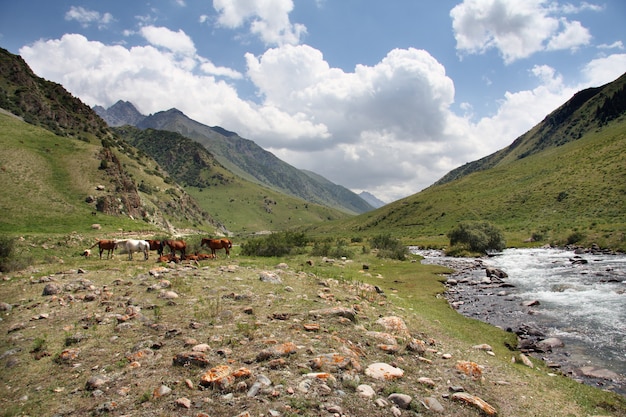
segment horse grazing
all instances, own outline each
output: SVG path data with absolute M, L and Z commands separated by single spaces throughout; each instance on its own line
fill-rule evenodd
M 170 253 L 175 255 L 176 251 L 180 251 L 181 255 L 181 259 L 184 259 L 187 246 L 186 242 L 183 240 L 162 240 L 160 248 L 162 252 L 166 246 L 170 248 Z
M 122 240 L 117 242 L 121 249 L 121 253 L 128 253 L 129 260 L 133 260 L 133 252 L 143 252 L 145 261 L 149 258 L 149 252 L 150 246 L 148 242 L 144 240 L 139 240 L 129 239 L 127 240 Z
M 99 251 L 100 259 L 102 259 L 102 255 L 104 250 L 107 250 L 107 259 L 109 259 L 109 256 L 113 257 L 114 253 L 114 251 L 117 247 L 117 241 L 115 240 L 110 240 L 102 239 L 104 240 L 99 240 L 93 245 L 88 249 L 92 249 L 96 246 L 100 247 L 99 248 Z
M 161 245 L 161 241 L 159 240 L 145 240 L 149 243 L 150 247 L 149 249 L 152 250 L 156 250 L 159 256 L 161 256 L 163 253 L 163 249 Z
M 205 245 L 211 249 L 212 254 L 215 259 L 216 257 L 216 251 L 219 249 L 225 249 L 226 255 L 230 258 L 230 248 L 232 248 L 232 242 L 228 239 L 224 238 L 220 239 L 216 239 L 202 238 L 201 243 L 201 248 Z

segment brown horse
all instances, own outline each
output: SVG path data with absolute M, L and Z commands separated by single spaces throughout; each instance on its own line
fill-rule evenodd
M 226 255 L 230 258 L 230 248 L 232 248 L 232 242 L 228 239 L 224 238 L 220 239 L 216 239 L 202 238 L 201 243 L 201 247 L 207 245 L 211 249 L 213 257 L 216 258 L 216 250 L 221 249 L 225 249 Z
M 145 240 L 149 243 L 150 247 L 150 250 L 156 250 L 159 256 L 160 256 L 163 254 L 163 250 L 161 246 L 161 241 L 159 240 Z
M 113 257 L 114 250 L 117 248 L 117 241 L 115 240 L 109 240 L 103 239 L 105 240 L 98 240 L 95 244 L 90 247 L 90 249 L 96 247 L 94 246 L 99 246 L 99 249 L 100 259 L 102 259 L 102 255 L 104 250 L 107 250 L 107 259 L 109 259 L 109 255 Z
M 160 246 L 161 253 L 167 245 L 170 249 L 170 253 L 175 255 L 176 251 L 180 251 L 181 255 L 181 259 L 184 259 L 187 246 L 186 242 L 183 240 L 162 240 Z

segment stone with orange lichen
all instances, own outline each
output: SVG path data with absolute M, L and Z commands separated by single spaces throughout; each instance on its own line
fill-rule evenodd
M 390 354 L 394 354 L 398 352 L 399 350 L 399 345 L 395 344 L 380 344 L 376 346 L 383 351 Z
M 57 356 L 56 361 L 59 362 L 63 362 L 67 363 L 72 361 L 78 359 L 78 358 L 80 354 L 80 349 L 78 348 L 69 348 L 64 350 Z
M 382 317 L 377 320 L 376 323 L 384 327 L 386 331 L 398 336 L 403 337 L 410 337 L 409 329 L 403 319 L 399 317 L 395 316 L 385 316 L 387 317 Z
M 309 364 L 312 369 L 327 369 L 331 370 L 342 369 L 346 369 L 352 365 L 352 358 L 347 356 L 336 353 L 330 353 L 328 354 L 321 355 L 310 360 Z
M 401 369 L 382 362 L 377 362 L 379 363 L 374 363 L 368 366 L 365 371 L 365 374 L 375 379 L 382 380 L 392 380 L 403 377 L 404 371 Z
M 201 378 L 200 385 L 205 386 L 210 386 L 223 389 L 226 388 L 234 383 L 236 379 L 249 377 L 252 373 L 249 369 L 244 367 L 235 370 L 231 367 L 227 365 L 218 365 L 205 373 Z
M 261 361 L 273 358 L 277 358 L 287 356 L 296 352 L 297 351 L 297 347 L 294 343 L 290 342 L 285 342 L 285 343 L 274 345 L 266 349 L 264 349 L 257 354 L 256 360 Z
M 497 410 L 491 405 L 479 397 L 463 392 L 454 393 L 451 397 L 452 399 L 473 405 L 482 411 L 489 416 L 493 416 L 497 415 Z
M 455 368 L 473 379 L 477 380 L 482 377 L 482 367 L 474 362 L 468 361 L 458 361 Z
M 303 328 L 308 331 L 319 331 L 320 329 L 320 325 L 315 323 L 306 323 L 308 324 L 303 324 Z

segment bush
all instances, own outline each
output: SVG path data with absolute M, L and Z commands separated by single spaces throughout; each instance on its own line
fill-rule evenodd
M 450 231 L 447 235 L 450 240 L 451 249 L 449 253 L 458 253 L 465 250 L 470 252 L 479 253 L 486 253 L 490 251 L 502 251 L 505 247 L 505 241 L 501 231 L 489 222 L 484 221 L 482 222 L 461 222 L 457 227 Z
M 0 272 L 8 272 L 21 270 L 27 267 L 31 259 L 21 258 L 16 254 L 16 240 L 7 236 L 0 236 Z
M 402 260 L 405 260 L 409 252 L 408 247 L 402 244 L 402 242 L 388 234 L 381 234 L 370 239 L 371 247 L 378 250 L 378 257 Z
M 340 258 L 344 257 L 348 258 L 352 256 L 352 253 L 349 248 L 346 241 L 342 239 L 337 240 L 334 247 L 330 239 L 326 239 L 322 241 L 316 241 L 313 246 L 311 250 L 311 256 L 320 256 L 327 257 Z
M 288 232 L 274 233 L 261 238 L 252 239 L 241 245 L 241 255 L 248 256 L 279 257 L 297 253 L 305 247 L 308 241 L 304 233 Z

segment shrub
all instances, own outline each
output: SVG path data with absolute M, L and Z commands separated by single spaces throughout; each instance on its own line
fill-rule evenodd
M 250 240 L 241 245 L 241 255 L 248 256 L 278 257 L 291 254 L 295 254 L 302 250 L 306 245 L 309 242 L 304 233 L 288 232 L 273 233 L 267 236 Z
M 570 245 L 578 243 L 584 240 L 585 238 L 585 234 L 579 231 L 574 231 L 574 232 L 570 234 L 567 238 L 567 244 Z
M 404 260 L 409 253 L 408 247 L 402 244 L 402 242 L 388 234 L 381 234 L 370 239 L 371 247 L 378 250 L 378 257 L 385 258 Z
M 24 269 L 29 263 L 31 259 L 19 257 L 16 250 L 16 240 L 7 236 L 0 236 L 0 272 L 9 272 Z
M 489 222 L 484 221 L 482 222 L 462 222 L 447 234 L 450 241 L 451 250 L 448 252 L 453 253 L 465 250 L 477 253 L 486 253 L 490 251 L 502 251 L 505 247 L 505 241 L 502 232 Z

